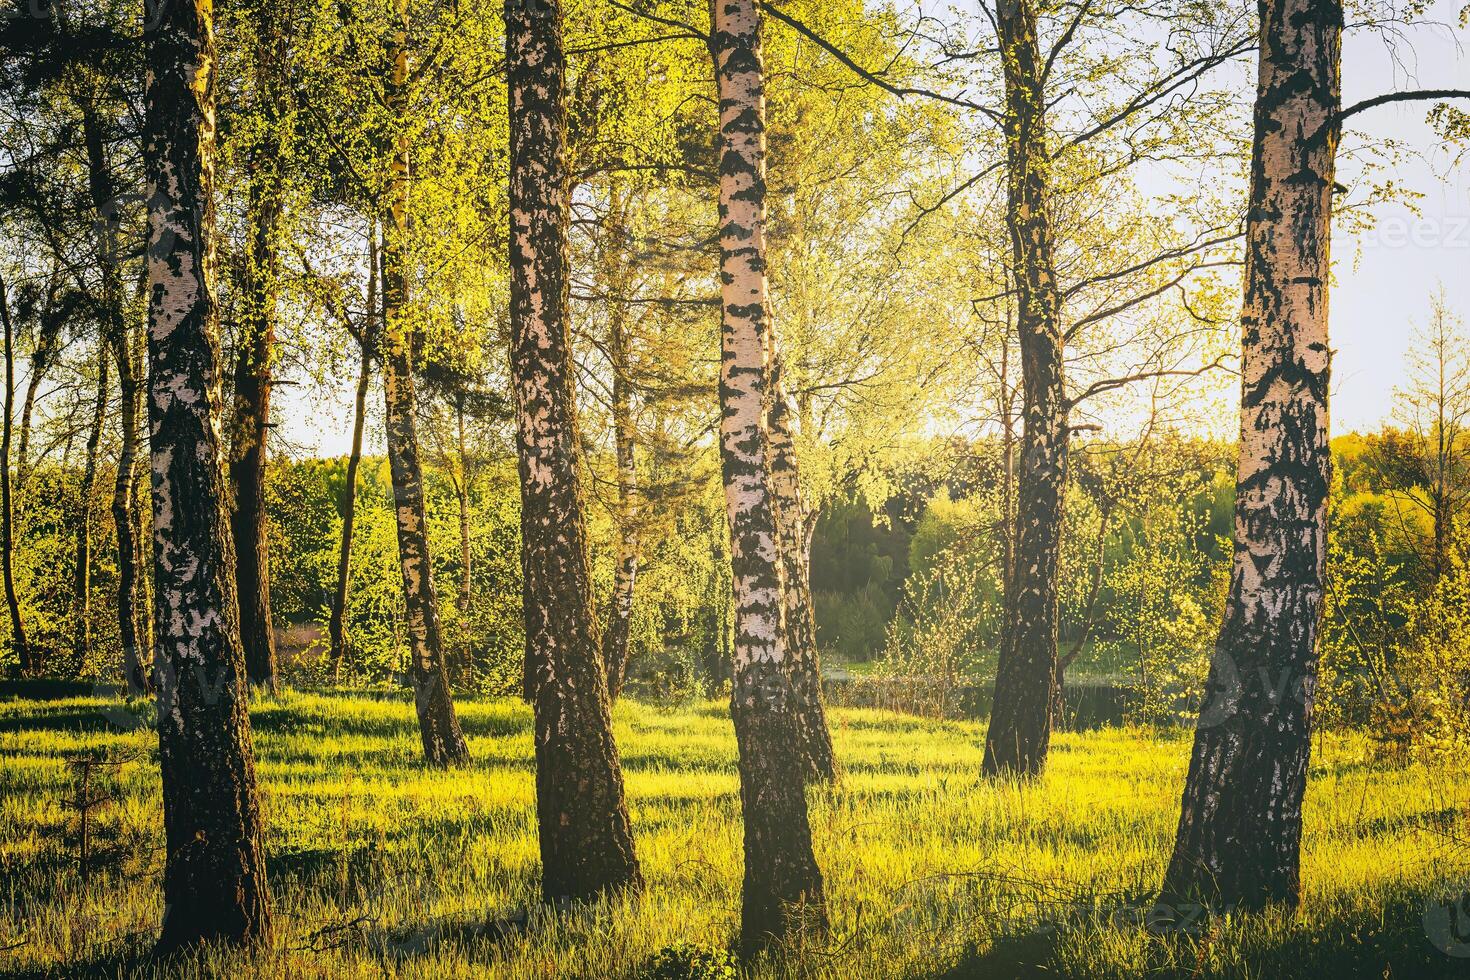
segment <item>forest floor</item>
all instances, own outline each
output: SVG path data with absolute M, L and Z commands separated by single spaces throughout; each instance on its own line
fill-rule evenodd
M 458 704 L 474 760 L 465 770 L 435 771 L 421 765 L 412 707 L 406 700 L 294 692 L 258 703 L 252 712 L 268 830 L 268 861 L 277 927 L 271 946 L 248 953 L 213 950 L 159 964 L 147 952 L 160 918 L 161 817 L 153 735 L 115 702 L 94 698 L 0 701 L 0 977 L 554 977 L 734 977 L 717 967 L 738 923 L 741 839 L 734 742 L 725 704 L 658 707 L 624 700 L 615 711 L 631 814 L 648 887 L 642 896 L 557 912 L 536 907 L 537 860 L 529 709 L 517 701 L 462 699 Z M 833 934 L 756 965 L 751 975 L 848 978 L 1012 976 L 1413 977 L 1470 975 L 1470 931 L 1444 898 L 1470 912 L 1470 772 L 1440 763 L 1380 761 L 1364 735 L 1328 735 L 1317 742 L 1305 815 L 1303 908 L 1299 916 L 1220 917 L 1185 928 L 1142 927 L 1171 842 L 1189 745 L 1187 733 L 1118 728 L 1058 735 L 1046 777 L 1029 785 L 980 781 L 982 725 L 838 708 L 830 718 L 843 777 L 810 793 L 815 844 L 830 898 Z M 92 861 L 84 877 L 78 863 L 78 771 L 67 758 L 95 752 L 123 762 L 94 772 L 90 792 L 114 797 L 89 815 Z

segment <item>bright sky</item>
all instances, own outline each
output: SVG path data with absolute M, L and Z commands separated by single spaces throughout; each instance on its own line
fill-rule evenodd
M 1383 106 L 1355 116 L 1351 124 L 1361 132 L 1402 141 L 1403 158 L 1374 176 L 1422 196 L 1405 204 L 1386 204 L 1375 209 L 1373 229 L 1354 233 L 1339 227 L 1333 243 L 1338 279 L 1332 295 L 1332 339 L 1336 350 L 1332 404 L 1334 432 L 1375 429 L 1392 411 L 1394 388 L 1402 383 L 1405 350 L 1413 327 L 1427 319 L 1430 295 L 1443 283 L 1450 308 L 1470 320 L 1470 156 L 1457 168 L 1452 150 L 1442 147 L 1425 119 L 1431 103 L 1415 102 Z M 1458 27 L 1459 0 L 1432 4 L 1420 25 L 1392 40 L 1373 30 L 1350 31 L 1343 52 L 1344 105 L 1389 92 L 1423 88 L 1470 88 L 1470 30 Z M 279 390 L 277 403 L 283 435 L 296 449 L 328 455 L 344 454 L 350 445 L 352 377 L 342 377 L 332 392 L 298 386 Z M 381 423 L 377 419 L 367 427 L 367 451 L 382 452 Z M 1357 165 L 1347 157 L 1341 163 L 1343 183 L 1357 182 Z M 373 411 L 380 409 L 381 395 L 373 392 Z
M 1333 430 L 1373 429 L 1391 413 L 1394 387 L 1402 383 L 1405 352 L 1412 328 L 1428 319 L 1430 294 L 1443 284 L 1449 306 L 1465 317 L 1470 314 L 1470 155 L 1456 168 L 1452 151 L 1442 147 L 1425 120 L 1430 103 L 1416 102 L 1378 107 L 1354 117 L 1349 123 L 1364 132 L 1400 140 L 1423 158 L 1407 158 L 1382 176 L 1394 176 L 1406 189 L 1423 195 L 1416 203 L 1419 215 L 1405 205 L 1385 205 L 1375 211 L 1375 228 L 1360 234 L 1337 233 L 1333 244 L 1338 281 L 1331 298 L 1334 385 L 1332 395 Z M 1421 26 L 1407 35 L 1412 47 L 1398 45 L 1398 65 L 1382 36 L 1364 31 L 1350 35 L 1344 49 L 1343 81 L 1345 105 L 1386 92 L 1422 88 L 1470 88 L 1470 32 L 1458 27 L 1459 4 L 1440 2 L 1431 7 L 1426 19 L 1446 22 L 1438 27 Z

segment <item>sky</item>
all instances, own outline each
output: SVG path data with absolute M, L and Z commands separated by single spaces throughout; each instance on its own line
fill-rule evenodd
M 1405 354 L 1414 327 L 1427 320 L 1431 295 L 1442 285 L 1449 308 L 1470 320 L 1470 152 L 1457 168 L 1454 149 L 1443 146 L 1425 119 L 1432 102 L 1410 102 L 1382 106 L 1354 116 L 1344 140 L 1339 179 L 1361 194 L 1363 179 L 1355 162 L 1353 130 L 1400 142 L 1403 152 L 1371 179 L 1392 180 L 1415 199 L 1376 206 L 1366 229 L 1336 228 L 1332 244 L 1336 278 L 1331 298 L 1331 337 L 1335 352 L 1331 406 L 1334 432 L 1375 430 L 1392 415 L 1395 389 L 1403 385 Z M 1386 93 L 1425 88 L 1470 88 L 1470 30 L 1459 27 L 1459 3 L 1442 1 L 1431 4 L 1417 26 L 1390 37 L 1375 29 L 1352 29 L 1344 39 L 1343 72 L 1344 105 Z M 329 391 L 308 385 L 277 390 L 276 400 L 280 431 L 294 451 L 326 455 L 344 455 L 350 446 L 352 377 L 343 376 Z M 382 452 L 381 424 L 368 425 L 367 451 Z
M 1398 140 L 1419 153 L 1378 176 L 1391 176 L 1419 195 L 1417 215 L 1405 204 L 1386 204 L 1375 209 L 1373 227 L 1361 232 L 1336 231 L 1333 246 L 1337 280 L 1331 296 L 1331 339 L 1335 351 L 1331 408 L 1334 431 L 1374 429 L 1392 413 L 1394 388 L 1403 384 L 1405 354 L 1414 326 L 1426 322 L 1432 293 L 1442 284 L 1449 307 L 1464 317 L 1470 314 L 1470 156 L 1456 168 L 1453 150 L 1442 146 L 1425 118 L 1431 103 L 1413 102 L 1378 107 L 1353 117 L 1349 127 Z M 1426 19 L 1447 22 L 1446 26 L 1417 28 L 1407 34 L 1412 47 L 1397 46 L 1397 65 L 1392 48 L 1376 32 L 1350 32 L 1343 49 L 1344 105 L 1391 91 L 1449 88 L 1470 89 L 1469 31 L 1458 27 L 1458 4 L 1440 2 L 1431 6 Z

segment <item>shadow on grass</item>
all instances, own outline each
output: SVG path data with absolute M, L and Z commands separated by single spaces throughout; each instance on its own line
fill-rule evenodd
M 1140 925 L 1046 929 L 1000 937 L 986 948 L 971 948 L 954 967 L 938 975 L 936 980 L 964 980 L 986 978 L 1087 978 L 1098 975 L 1127 975 L 1129 966 L 1152 978 L 1231 978 L 1243 975 L 1269 977 L 1273 980 L 1315 980 L 1323 977 L 1470 978 L 1470 943 L 1454 946 L 1459 955 L 1446 954 L 1431 941 L 1420 897 L 1405 895 L 1378 911 L 1364 910 L 1357 915 L 1321 921 L 1250 919 L 1233 923 L 1225 934 L 1209 928 L 1201 934 L 1155 934 L 1149 938 L 1144 963 L 1098 963 L 1090 958 L 1087 950 L 1101 948 L 1109 933 L 1145 928 Z

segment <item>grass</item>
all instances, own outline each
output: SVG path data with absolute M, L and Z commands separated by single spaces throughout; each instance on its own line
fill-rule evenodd
M 95 698 L 0 701 L 0 976 L 337 977 L 642 977 L 668 946 L 726 947 L 738 923 L 741 839 L 732 729 L 722 703 L 666 708 L 624 701 L 614 713 L 637 842 L 649 886 L 643 896 L 558 912 L 539 910 L 529 710 L 516 701 L 462 699 L 459 705 L 475 762 L 466 769 L 442 773 L 421 766 L 411 705 L 403 701 L 294 692 L 256 705 L 253 716 L 268 828 L 268 857 L 278 928 L 270 947 L 248 953 L 214 949 L 159 964 L 147 954 L 160 917 L 161 815 L 151 732 L 116 730 L 116 704 Z M 1465 976 L 1470 960 L 1444 956 L 1425 934 L 1426 895 L 1459 893 L 1470 774 L 1439 764 L 1380 765 L 1364 735 L 1329 735 L 1317 745 L 1305 817 L 1303 910 L 1296 918 L 1275 914 L 1217 921 L 1194 934 L 1143 929 L 1135 922 L 1168 857 L 1188 748 L 1187 733 L 1115 728 L 1056 737 L 1049 773 L 1035 784 L 988 783 L 979 779 L 981 723 L 925 721 L 871 710 L 833 710 L 833 737 L 845 771 L 838 785 L 810 792 L 814 839 L 829 889 L 832 938 L 756 964 L 751 975 L 848 978 L 1167 975 L 1219 977 Z M 61 804 L 76 791 L 65 755 L 79 750 L 138 757 L 99 779 L 117 798 L 98 812 L 101 858 L 84 885 L 72 853 L 76 817 Z

